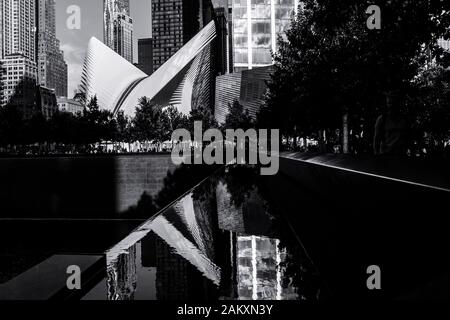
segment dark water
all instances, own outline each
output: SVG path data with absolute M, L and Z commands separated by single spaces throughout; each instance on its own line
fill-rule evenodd
M 65 157 L 8 159 L 0 159 L 0 300 L 4 298 L 32 299 L 36 297 L 35 291 L 41 290 L 45 286 L 41 283 L 48 272 L 59 272 L 53 276 L 57 280 L 46 286 L 48 290 L 37 297 L 44 298 L 64 287 L 67 276 L 65 269 L 78 258 L 78 265 L 85 265 L 90 269 L 81 271 L 91 273 L 90 257 L 99 257 L 104 256 L 105 251 L 112 247 L 142 223 L 214 171 L 214 168 L 192 167 L 174 167 L 170 155 L 162 156 L 143 155 L 139 156 Z
M 240 167 L 218 172 L 160 214 L 147 222 L 107 252 L 107 277 L 86 295 L 83 299 L 134 300 L 197 300 L 205 301 L 222 299 L 243 300 L 318 300 L 324 295 L 324 283 L 287 221 L 267 202 L 264 187 L 258 176 L 259 172 L 250 168 Z
M 161 300 L 208 301 L 222 299 L 290 299 L 294 300 L 341 299 L 392 299 L 449 298 L 450 274 L 448 218 L 446 210 L 450 193 L 412 184 L 281 158 L 279 175 L 263 177 L 252 167 L 206 168 L 201 166 L 181 167 L 167 173 L 165 167 L 151 159 L 135 158 L 130 159 L 69 159 L 32 162 L 9 162 L 0 171 L 3 193 L 0 214 L 0 299 L 62 298 L 93 300 Z M 59 289 L 65 288 L 67 276 L 65 269 L 70 264 L 85 266 L 82 270 L 83 288 L 76 297 Z M 378 265 L 382 271 L 382 291 L 367 290 L 367 267 Z M 164 168 L 165 176 L 155 181 L 151 171 Z M 17 191 L 7 189 L 11 182 Z M 23 172 L 16 179 L 13 172 Z

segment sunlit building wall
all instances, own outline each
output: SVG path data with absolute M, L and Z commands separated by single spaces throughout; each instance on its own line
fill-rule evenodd
M 34 98 L 36 90 L 37 71 L 36 66 L 36 0 L 0 0 L 0 29 L 1 33 L 0 37 L 1 41 L 0 66 L 0 106 L 4 106 L 8 104 L 16 106 L 22 110 L 25 117 L 30 117 L 35 113 Z
M 266 66 L 273 63 L 272 52 L 277 52 L 277 38 L 279 35 L 284 36 L 286 31 L 289 27 L 294 14 L 298 11 L 299 0 L 232 0 L 233 42 L 234 70 L 250 69 L 261 66 Z

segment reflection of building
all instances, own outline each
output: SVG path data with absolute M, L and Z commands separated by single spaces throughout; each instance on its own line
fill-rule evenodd
M 133 23 L 130 17 L 130 7 L 129 0 L 104 0 L 104 15 L 103 19 L 104 29 L 104 43 L 109 47 L 114 50 L 126 59 L 131 62 L 133 58 L 132 50 L 133 44 Z
M 152 38 L 147 38 L 145 39 L 139 39 L 138 42 L 138 63 L 137 67 L 141 70 L 148 75 L 151 75 L 153 72 L 153 43 Z
M 85 61 L 82 77 L 81 89 L 88 100 L 92 97 L 97 96 L 99 107 L 111 110 L 115 113 L 122 109 L 127 115 L 133 115 L 139 99 L 145 96 L 159 105 L 164 106 L 173 105 L 180 111 L 186 114 L 200 105 L 213 105 L 215 74 L 213 48 L 213 41 L 216 36 L 215 23 L 211 22 L 203 29 L 154 73 L 149 76 L 121 57 L 95 38 L 91 39 Z
M 49 89 L 38 85 L 36 95 L 36 99 L 37 109 L 41 112 L 44 117 L 44 118 L 48 119 L 52 118 L 54 114 L 56 114 L 58 110 L 58 106 L 56 97 L 55 93 L 53 89 Z
M 30 0 L 15 1 L 9 0 L 2 0 L 0 10 L 0 29 L 1 33 L 0 37 L 1 41 L 0 57 L 1 71 L 1 83 L 0 106 L 4 106 L 8 103 L 20 107 L 24 113 L 25 117 L 29 117 L 34 113 L 33 106 L 34 102 L 35 84 L 37 76 L 36 63 L 36 0 Z
M 129 248 L 126 253 L 119 255 L 115 261 L 108 265 L 107 271 L 108 275 L 107 279 L 108 291 L 108 300 L 133 300 L 137 285 L 137 263 L 136 259 L 137 243 Z
M 82 104 L 78 101 L 74 99 L 69 99 L 65 97 L 59 97 L 57 100 L 58 110 L 61 112 L 65 112 L 73 114 L 73 115 L 80 114 L 84 111 L 84 108 Z
M 297 300 L 299 297 L 296 288 L 290 284 L 282 280 L 286 278 L 282 266 L 286 259 L 286 249 L 280 249 L 280 240 L 265 237 L 249 236 L 237 236 L 237 251 L 238 295 L 240 300 Z
M 299 0 L 238 0 L 240 1 L 233 1 L 232 15 L 233 13 L 233 32 L 234 65 L 235 70 L 250 69 L 261 66 L 266 66 L 272 64 L 272 57 L 271 53 L 277 51 L 277 35 L 283 35 L 289 26 L 294 12 L 298 8 Z
M 152 0 L 152 24 L 153 46 L 153 70 L 155 71 L 167 61 L 212 20 L 212 9 L 210 0 Z
M 67 96 L 67 65 L 64 60 L 64 56 L 62 51 L 60 51 L 60 43 L 56 36 L 55 0 L 45 0 L 41 1 L 37 1 L 38 7 L 37 23 L 38 41 L 37 55 L 38 75 L 39 85 L 49 88 L 54 89 L 57 96 Z
M 267 90 L 267 86 L 266 82 L 270 80 L 270 76 L 273 71 L 272 65 L 267 67 L 262 67 L 224 75 L 217 77 L 216 82 L 215 105 L 215 114 L 216 120 L 220 123 L 224 123 L 228 112 L 229 103 L 230 105 L 236 100 L 240 102 L 253 118 L 256 118 L 257 113 L 264 101 L 264 96 Z

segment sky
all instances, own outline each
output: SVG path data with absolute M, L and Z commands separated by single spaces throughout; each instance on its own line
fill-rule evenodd
M 64 52 L 65 60 L 68 65 L 68 94 L 71 99 L 80 82 L 83 63 L 87 48 L 90 38 L 94 36 L 103 42 L 103 0 L 56 0 L 56 25 L 57 37 L 61 43 L 61 48 Z M 151 0 L 130 0 L 131 12 L 131 16 L 134 21 L 134 62 L 137 62 L 137 39 L 143 38 L 147 38 L 151 36 Z M 67 8 L 72 5 L 76 5 L 80 7 L 81 11 L 81 30 L 71 30 L 67 28 L 66 23 L 70 15 L 66 13 Z

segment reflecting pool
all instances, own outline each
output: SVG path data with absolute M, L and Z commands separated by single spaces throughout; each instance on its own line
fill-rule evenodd
M 230 167 L 216 173 L 160 213 L 146 222 L 106 253 L 107 270 L 106 277 L 83 298 L 87 300 L 181 300 L 185 301 L 244 300 L 320 300 L 326 290 L 321 278 L 297 236 L 281 212 L 267 200 L 267 191 L 256 168 Z

